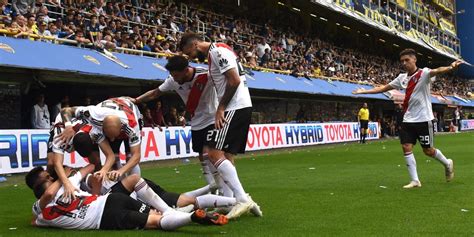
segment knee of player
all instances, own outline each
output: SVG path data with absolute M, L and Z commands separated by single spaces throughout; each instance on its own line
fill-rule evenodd
M 176 205 L 179 207 L 183 207 L 187 206 L 191 204 L 196 205 L 196 198 L 182 194 L 179 197 Z
M 425 155 L 432 157 L 434 157 L 434 156 L 436 152 L 437 151 L 433 148 L 423 148 L 423 151 Z
M 404 153 L 411 152 L 412 152 L 412 144 L 402 144 L 402 148 L 404 152 Z
M 127 175 L 127 179 L 128 179 L 134 183 L 136 183 L 142 178 L 137 174 L 132 174 L 128 176 Z
M 155 211 L 150 211 L 145 227 L 145 229 L 162 229 L 160 224 L 162 217 L 163 216 Z

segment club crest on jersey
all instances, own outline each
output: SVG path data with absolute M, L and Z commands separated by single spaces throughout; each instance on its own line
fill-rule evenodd
M 223 67 L 228 64 L 228 60 L 224 58 L 223 58 L 219 60 L 219 66 L 222 67 Z

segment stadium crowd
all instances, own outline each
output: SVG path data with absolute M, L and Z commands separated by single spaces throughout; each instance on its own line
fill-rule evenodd
M 399 63 L 381 55 L 366 53 L 360 50 L 342 46 L 340 42 L 323 40 L 313 35 L 301 35 L 290 29 L 275 29 L 272 24 L 255 25 L 244 17 L 228 18 L 213 12 L 198 10 L 199 6 L 190 3 L 186 13 L 182 13 L 174 2 L 166 5 L 159 1 L 100 1 L 85 0 L 79 1 L 46 1 L 37 1 L 31 0 L 15 1 L 11 4 L 4 0 L 0 3 L 1 15 L 0 29 L 4 28 L 14 33 L 14 37 L 28 38 L 27 33 L 32 33 L 41 36 L 74 40 L 80 45 L 94 44 L 108 48 L 118 47 L 158 53 L 172 54 L 177 51 L 177 43 L 182 33 L 187 31 L 202 32 L 206 29 L 206 37 L 211 40 L 225 42 L 234 48 L 244 65 L 257 70 L 271 70 L 296 76 L 333 78 L 368 84 L 384 84 L 390 81 L 399 73 L 400 67 Z M 434 92 L 467 96 L 470 91 L 468 84 L 456 77 L 444 78 L 434 86 Z M 62 18 L 50 12 L 65 12 Z M 51 41 L 51 38 L 39 38 L 43 41 Z

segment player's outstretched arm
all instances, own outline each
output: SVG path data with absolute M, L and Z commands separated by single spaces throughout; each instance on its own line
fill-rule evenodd
M 39 201 L 39 207 L 40 209 L 44 209 L 48 203 L 50 203 L 56 195 L 62 185 L 60 180 L 58 180 L 56 181 L 48 187 L 40 198 Z
M 388 85 L 380 86 L 367 90 L 363 88 L 360 88 L 356 90 L 352 91 L 352 94 L 376 94 L 381 93 L 394 89 L 391 85 L 387 84 Z
M 157 88 L 150 90 L 136 98 L 132 100 L 133 103 L 138 104 L 150 101 L 155 99 L 159 97 L 163 93 L 158 89 L 160 88 Z
M 62 144 L 66 144 L 70 142 L 71 138 L 72 139 L 76 132 L 73 127 L 71 121 L 75 116 L 75 114 L 77 107 L 65 107 L 67 108 L 62 108 L 60 113 L 61 115 L 62 120 L 64 123 L 65 128 L 61 134 L 59 134 L 58 139 Z
M 449 66 L 445 67 L 441 67 L 434 69 L 433 68 L 430 72 L 430 77 L 432 77 L 443 74 L 447 73 L 455 69 L 465 61 L 459 59 L 455 61 Z

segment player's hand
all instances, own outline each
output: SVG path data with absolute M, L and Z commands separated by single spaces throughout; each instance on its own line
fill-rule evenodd
M 70 141 L 74 136 L 76 132 L 74 130 L 72 126 L 67 126 L 61 134 L 60 133 L 57 139 L 62 144 L 68 144 Z
M 64 192 L 62 196 L 62 202 L 67 203 L 71 203 L 76 197 L 74 193 L 75 191 L 79 191 L 78 189 L 73 186 L 70 182 L 67 182 L 63 184 L 64 188 Z
M 451 66 L 454 70 L 455 69 L 460 65 L 464 63 L 464 61 L 459 59 L 457 60 L 452 63 L 451 62 Z
M 107 176 L 107 171 L 103 169 L 100 170 L 94 173 L 94 177 L 95 177 L 100 180 L 101 180 Z
M 215 119 L 215 127 L 217 130 L 222 129 L 227 122 L 225 118 L 225 111 L 222 109 L 217 109 Z
M 112 181 L 118 181 L 119 178 L 122 177 L 123 173 L 121 171 L 115 170 L 113 171 L 111 171 L 107 173 L 107 177 Z
M 359 88 L 353 91 L 352 90 L 352 94 L 363 94 L 366 90 L 363 88 Z

